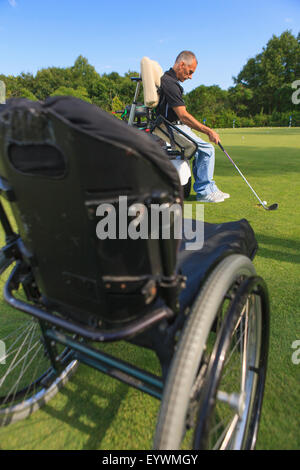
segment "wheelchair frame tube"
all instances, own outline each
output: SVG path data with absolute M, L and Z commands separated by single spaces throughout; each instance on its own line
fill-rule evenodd
M 136 108 L 137 103 L 137 99 L 139 94 L 141 83 L 141 79 L 138 79 L 135 92 L 134 99 L 133 103 L 130 110 L 130 113 L 128 121 L 128 125 L 132 126 L 134 121 Z
M 123 327 L 110 330 L 101 330 L 93 329 L 65 320 L 35 306 L 17 299 L 13 296 L 12 292 L 20 282 L 18 277 L 21 266 L 19 261 L 12 271 L 5 285 L 3 295 L 6 302 L 14 308 L 55 326 L 62 328 L 68 332 L 76 334 L 93 341 L 98 342 L 111 342 L 121 340 L 129 339 L 160 321 L 164 319 L 169 319 L 175 314 L 170 308 L 166 307 L 157 308 L 148 314 L 131 322 Z M 5 270 L 14 260 L 13 260 L 5 266 Z
M 0 202 L 0 220 L 6 236 L 6 240 L 8 241 L 8 240 L 16 238 L 16 235 L 13 230 L 5 211 L 1 201 Z M 0 189 L 1 191 L 1 187 Z
M 161 378 L 136 367 L 126 362 L 102 352 L 68 337 L 68 336 L 52 329 L 50 329 L 44 332 L 47 337 L 70 348 L 74 353 L 74 359 L 75 359 L 110 376 L 158 399 L 161 399 L 163 388 L 163 382 Z

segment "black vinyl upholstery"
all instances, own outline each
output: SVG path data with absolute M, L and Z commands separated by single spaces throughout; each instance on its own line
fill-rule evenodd
M 203 248 L 197 250 L 185 249 L 187 241 L 183 236 L 177 263 L 178 270 L 187 278 L 187 287 L 180 293 L 180 305 L 183 310 L 190 305 L 197 294 L 202 284 L 205 280 L 212 269 L 226 256 L 233 253 L 242 254 L 253 260 L 258 247 L 254 232 L 252 228 L 246 219 L 242 219 L 238 221 L 217 224 L 213 224 L 200 221 L 193 221 L 193 230 L 204 231 L 204 241 Z

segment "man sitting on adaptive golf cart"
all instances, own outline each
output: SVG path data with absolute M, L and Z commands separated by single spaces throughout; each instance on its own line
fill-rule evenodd
M 173 123 L 186 134 L 191 136 L 198 143 L 198 148 L 193 161 L 193 172 L 195 181 L 194 185 L 197 201 L 204 202 L 222 202 L 231 195 L 221 191 L 216 185 L 213 179 L 215 160 L 215 151 L 213 145 L 203 140 L 193 133 L 191 128 L 206 134 L 211 142 L 218 144 L 220 140 L 219 135 L 213 130 L 202 124 L 187 111 L 183 98 L 183 88 L 179 83 L 191 78 L 197 67 L 197 60 L 195 54 L 190 51 L 182 51 L 176 58 L 174 66 L 161 77 L 160 96 L 160 100 L 157 109 L 158 113 L 163 116 L 169 121 Z

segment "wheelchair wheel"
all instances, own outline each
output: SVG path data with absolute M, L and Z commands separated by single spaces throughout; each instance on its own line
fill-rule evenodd
M 267 291 L 263 280 L 256 276 L 254 267 L 249 259 L 241 255 L 230 255 L 221 262 L 210 275 L 194 303 L 174 356 L 166 382 L 154 440 L 154 449 L 165 450 L 188 449 L 253 449 L 256 441 L 261 410 L 267 363 L 268 339 L 268 300 Z
M 77 367 L 77 361 L 72 359 L 70 352 L 62 348 L 54 350 L 57 354 L 57 362 L 60 370 L 54 371 L 46 346 L 40 323 L 36 320 L 2 303 L 0 314 L 0 426 L 4 426 L 25 418 L 38 409 L 57 393 L 60 388 L 66 383 Z M 9 265 L 0 251 L 0 275 Z M 1 286 L 4 278 L 1 278 Z
M 4 426 L 27 417 L 51 399 L 68 380 L 77 368 L 77 361 L 68 358 L 68 351 L 60 351 L 58 361 L 61 365 L 61 372 L 55 372 L 53 368 L 45 346 L 39 322 L 24 315 L 12 312 L 12 314 L 6 317 L 1 327 L 2 348 L 5 353 L 0 359 L 0 426 Z

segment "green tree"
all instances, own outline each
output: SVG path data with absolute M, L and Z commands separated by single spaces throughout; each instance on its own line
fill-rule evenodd
M 234 78 L 236 85 L 241 85 L 252 91 L 253 95 L 248 107 L 249 112 L 253 114 L 263 112 L 270 114 L 275 110 L 281 111 L 287 107 L 293 108 L 290 98 L 291 92 L 288 97 L 287 91 L 292 82 L 300 76 L 300 47 L 299 34 L 297 38 L 289 31 L 285 31 L 278 37 L 274 35 L 260 53 L 248 61 L 236 78 Z
M 37 101 L 37 97 L 29 90 L 25 88 L 20 88 L 19 91 L 18 97 L 23 97 L 33 101 Z
M 76 88 L 80 86 L 85 87 L 90 97 L 92 97 L 92 91 L 94 83 L 98 81 L 101 77 L 96 71 L 94 67 L 90 64 L 89 65 L 88 59 L 80 55 L 75 61 L 74 65 L 70 69 L 72 86 Z
M 207 119 L 212 116 L 216 116 L 220 114 L 229 107 L 228 94 L 227 90 L 222 90 L 219 86 L 215 85 L 207 87 L 208 86 L 201 85 L 187 94 L 185 97 L 185 101 L 187 108 L 191 114 L 193 114 L 197 119 L 201 121 L 205 118 Z
M 46 99 L 50 95 L 61 86 L 72 87 L 73 85 L 70 73 L 69 73 L 68 69 L 66 69 L 55 67 L 51 67 L 46 69 L 42 69 L 38 71 L 35 77 L 34 89 L 32 90 L 37 97 L 42 100 Z
M 83 87 L 81 86 L 75 89 L 71 87 L 68 87 L 62 86 L 49 95 L 52 96 L 72 96 L 81 99 L 90 103 L 92 102 L 88 95 L 87 90 Z
M 106 110 L 111 110 L 112 102 L 113 98 L 117 93 L 117 88 L 114 83 L 110 81 L 107 77 L 103 76 L 105 77 L 100 77 L 91 84 L 89 96 L 90 95 L 93 103 Z
M 231 109 L 239 115 L 242 116 L 247 116 L 249 112 L 249 105 L 253 97 L 253 92 L 251 88 L 246 88 L 243 84 L 239 83 L 234 87 L 229 88 L 228 93 L 228 97 Z

